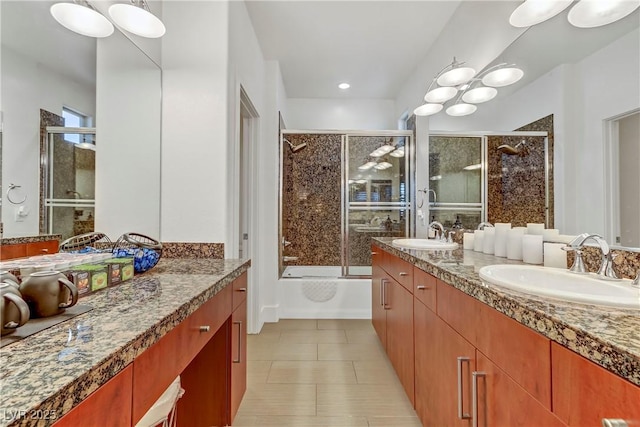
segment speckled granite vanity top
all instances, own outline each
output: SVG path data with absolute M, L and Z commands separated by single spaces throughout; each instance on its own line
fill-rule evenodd
M 0 245 L 7 245 L 16 244 L 29 243 L 44 242 L 54 240 L 60 240 L 62 236 L 59 234 L 50 234 L 44 235 L 22 237 L 4 238 L 0 239 Z
M 45 420 L 43 415 L 55 414 L 58 418 L 120 371 L 208 300 L 248 269 L 250 261 L 238 260 L 189 259 L 163 259 L 154 269 L 118 286 L 101 291 L 82 299 L 82 304 L 93 305 L 93 310 L 0 349 L 0 426 L 13 425 L 50 425 L 54 420 Z M 13 423 L 17 413 L 24 417 L 19 424 Z M 38 419 L 31 419 L 30 414 L 36 414 Z
M 640 385 L 640 312 L 631 310 L 621 310 L 591 305 L 564 302 L 525 294 L 483 283 L 479 277 L 478 270 L 485 265 L 502 264 L 521 264 L 523 263 L 467 250 L 437 251 L 405 250 L 391 245 L 393 238 L 375 238 L 373 243 L 404 260 L 409 262 L 469 295 L 485 303 L 499 311 L 626 379 L 635 384 Z

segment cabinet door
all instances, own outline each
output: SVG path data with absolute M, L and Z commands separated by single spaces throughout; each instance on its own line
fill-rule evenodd
M 414 299 L 415 345 L 415 408 L 424 426 L 470 427 L 471 400 L 470 385 L 471 371 L 475 370 L 475 348 L 417 299 Z M 458 373 L 460 367 L 460 379 Z
M 231 416 L 231 422 L 234 419 L 246 390 L 247 370 L 246 354 L 247 342 L 246 324 L 247 322 L 247 304 L 245 299 L 232 314 L 231 352 L 231 408 L 230 412 Z
M 41 255 L 54 254 L 58 252 L 59 242 L 56 240 L 47 241 L 28 243 L 26 248 L 27 256 L 32 256 Z
M 132 393 L 133 367 L 130 365 L 90 395 L 82 402 L 54 424 L 57 427 L 74 427 L 78 426 L 95 427 L 119 427 L 131 425 L 132 407 Z
M 575 353 L 553 342 L 551 346 L 552 362 L 553 407 L 556 414 L 570 426 L 590 427 L 600 426 L 603 418 L 625 420 L 629 426 L 640 426 L 640 388 L 622 378 L 607 371 L 603 368 Z
M 435 312 L 436 310 L 436 283 L 437 279 L 433 276 L 415 267 L 414 268 L 413 280 L 414 282 L 414 290 L 413 292 L 414 296 L 430 309 Z
M 386 348 L 386 311 L 384 307 L 384 302 L 385 282 L 389 280 L 385 278 L 385 273 L 381 266 L 374 264 L 372 267 L 372 323 L 381 342 L 384 348 Z
M 0 245 L 0 260 L 8 260 L 25 257 L 27 256 L 27 244 L 12 244 L 10 245 Z
M 390 279 L 387 283 L 387 293 L 385 302 L 387 311 L 387 354 L 401 382 L 410 401 L 414 404 L 414 349 L 413 340 L 414 336 L 413 323 L 413 296 L 404 287 L 394 280 Z
M 541 403 L 523 389 L 509 376 L 483 354 L 477 351 L 477 371 L 481 373 L 476 379 L 472 379 L 477 387 L 477 427 L 489 426 L 494 427 L 562 427 L 566 425 Z

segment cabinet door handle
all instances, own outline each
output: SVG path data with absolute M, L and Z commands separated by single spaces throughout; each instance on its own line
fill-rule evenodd
M 400 276 L 402 277 L 407 276 L 410 274 L 406 272 L 400 272 L 399 275 Z
M 210 330 L 210 326 L 208 325 L 203 325 L 205 326 L 200 326 L 199 328 L 199 332 L 209 332 Z
M 463 406 L 463 393 L 462 389 L 463 387 L 462 380 L 463 376 L 462 371 L 462 365 L 464 361 L 470 364 L 470 357 L 457 357 L 457 383 L 458 405 L 458 419 L 470 419 L 471 415 L 468 413 L 464 413 Z
M 603 427 L 628 427 L 628 423 L 625 420 L 621 419 L 609 419 L 603 418 L 601 421 Z
M 238 288 L 237 291 L 240 292 L 247 292 L 247 288 L 245 287 L 241 288 Z
M 234 324 L 238 325 L 238 358 L 235 360 L 233 360 L 233 363 L 241 363 L 242 357 L 241 358 L 242 342 L 242 321 L 235 321 Z
M 425 290 L 428 288 L 424 285 L 417 285 L 417 289 L 420 290 Z
M 387 298 L 387 291 L 386 293 L 387 285 L 388 281 L 383 279 L 382 283 L 383 293 L 383 306 L 385 310 L 391 309 L 388 307 Z
M 481 371 L 474 371 L 472 374 L 472 427 L 478 427 L 479 423 L 478 422 L 478 377 L 486 377 L 486 373 Z

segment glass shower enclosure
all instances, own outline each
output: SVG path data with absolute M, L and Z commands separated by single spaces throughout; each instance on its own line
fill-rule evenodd
M 413 133 L 409 131 L 336 132 L 304 131 L 288 131 L 281 132 L 280 205 L 280 240 L 279 253 L 281 277 L 294 277 L 286 271 L 294 266 L 298 272 L 295 276 L 323 276 L 323 271 L 331 271 L 330 275 L 344 277 L 371 276 L 371 237 L 400 237 L 412 235 L 414 209 L 411 203 L 413 191 Z

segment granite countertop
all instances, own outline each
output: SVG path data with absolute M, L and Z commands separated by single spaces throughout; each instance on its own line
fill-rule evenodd
M 79 300 L 80 304 L 93 306 L 93 310 L 0 349 L 0 426 L 13 425 L 50 425 L 56 420 L 43 416 L 53 414 L 59 418 L 128 365 L 138 356 L 251 266 L 249 260 L 231 260 L 183 258 L 179 259 L 162 259 L 155 268 L 120 285 L 103 290 Z
M 514 261 L 468 250 L 457 249 L 452 251 L 427 251 L 403 249 L 391 245 L 393 238 L 374 238 L 373 242 L 382 248 L 488 305 L 558 343 L 576 352 L 612 372 L 640 386 L 640 311 L 566 302 L 530 295 L 483 283 L 479 277 L 478 270 L 485 265 L 502 264 L 524 264 L 519 261 Z
M 54 240 L 61 240 L 61 234 L 41 234 L 43 235 L 31 236 L 4 238 L 0 238 L 0 245 L 7 245 L 16 244 L 31 243 L 42 242 Z

